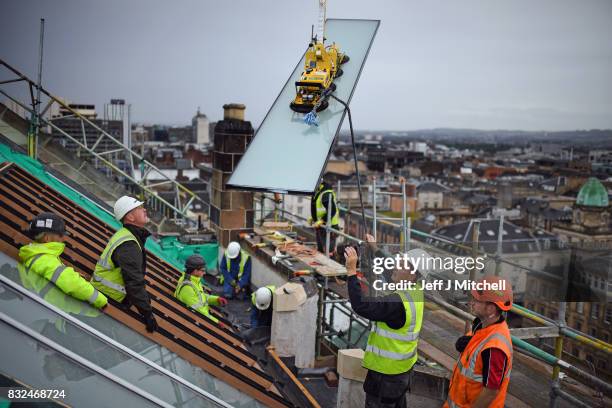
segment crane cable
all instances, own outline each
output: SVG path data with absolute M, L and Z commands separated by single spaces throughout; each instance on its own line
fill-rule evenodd
M 342 104 L 344 108 L 348 113 L 349 124 L 355 169 L 357 181 L 358 191 L 361 209 L 361 215 L 365 233 L 368 234 L 368 225 L 366 221 L 364 204 L 362 194 L 361 182 L 357 157 L 356 150 L 351 111 L 347 103 L 337 97 L 333 94 L 331 88 L 329 88 L 323 92 L 318 102 L 316 103 L 311 112 L 305 115 L 304 120 L 306 124 L 313 126 L 318 126 L 318 116 L 316 110 L 324 100 L 330 97 Z

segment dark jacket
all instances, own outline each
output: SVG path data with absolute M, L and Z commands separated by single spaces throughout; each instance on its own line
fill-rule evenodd
M 399 329 L 406 323 L 406 313 L 403 303 L 399 294 L 395 293 L 380 298 L 372 297 L 363 297 L 357 276 L 352 276 L 348 278 L 348 287 L 349 297 L 352 309 L 359 315 L 370 320 L 383 322 L 393 329 Z
M 380 321 L 385 323 L 394 329 L 399 329 L 405 324 L 406 318 L 406 312 L 400 296 L 396 293 L 390 294 L 384 297 L 364 297 L 357 276 L 348 277 L 348 291 L 352 309 L 358 314 L 363 317 L 373 321 Z M 366 261 L 362 267 L 371 268 L 371 257 L 388 257 L 391 255 L 383 250 L 377 248 L 373 251 L 368 245 L 362 247 L 365 252 L 364 260 Z M 391 274 L 387 270 L 383 275 L 386 281 L 390 281 Z
M 127 295 L 124 303 L 134 305 L 143 316 L 150 315 L 152 310 L 145 283 L 146 251 L 139 248 L 144 248 L 146 240 L 151 234 L 148 230 L 131 225 L 124 225 L 136 238 L 139 241 L 140 247 L 133 241 L 128 241 L 118 246 L 113 253 L 112 258 L 113 263 L 121 268 L 121 272 L 124 280 Z

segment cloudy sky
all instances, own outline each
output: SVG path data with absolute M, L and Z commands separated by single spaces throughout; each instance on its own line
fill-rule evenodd
M 351 104 L 356 129 L 407 130 L 441 127 L 493 129 L 554 130 L 612 128 L 612 0 L 420 0 L 375 1 L 329 0 L 328 13 L 329 18 L 381 19 L 381 25 Z M 306 47 L 311 25 L 317 21 L 317 0 L 178 0 L 174 1 L 142 0 L 4 0 L 0 6 L 0 57 L 34 78 L 36 73 L 39 18 L 46 18 L 45 50 L 43 84 L 50 92 L 78 103 L 95 103 L 99 109 L 112 98 L 125 98 L 132 106 L 134 122 L 187 124 L 198 107 L 213 120 L 221 119 L 223 103 L 238 102 L 247 104 L 246 117 L 258 126 Z

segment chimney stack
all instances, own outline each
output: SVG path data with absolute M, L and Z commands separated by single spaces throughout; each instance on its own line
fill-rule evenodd
M 225 248 L 232 241 L 237 240 L 240 233 L 252 231 L 254 219 L 253 198 L 253 193 L 247 191 L 227 190 L 226 184 L 253 137 L 254 130 L 250 122 L 244 120 L 245 104 L 224 104 L 224 119 L 216 124 L 214 131 L 213 166 L 212 175 L 210 218 L 211 224 L 216 231 L 219 244 Z

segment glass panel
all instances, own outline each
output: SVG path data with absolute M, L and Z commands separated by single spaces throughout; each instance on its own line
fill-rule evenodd
M 109 407 L 109 396 L 115 401 L 121 401 L 121 404 L 131 408 L 157 406 L 138 395 L 86 368 L 41 344 L 4 322 L 0 322 L 0 336 L 3 341 L 3 347 L 0 347 L 0 370 L 5 376 L 18 380 L 35 389 L 65 390 L 65 398 L 59 401 L 75 406 L 100 407 Z
M 325 164 L 335 137 L 344 117 L 344 107 L 338 102 L 330 98 L 328 108 L 319 113 L 319 127 L 306 125 L 303 120 L 304 114 L 292 112 L 289 105 L 296 95 L 295 83 L 301 75 L 304 65 L 303 56 L 259 128 L 256 135 L 229 180 L 228 185 L 266 191 L 302 193 L 310 194 L 314 191 Z M 342 65 L 343 75 L 334 81 L 338 89 L 333 93 L 340 99 L 349 103 L 380 21 L 370 20 L 340 20 L 328 19 L 326 26 L 327 45 L 336 42 L 342 52 L 349 56 L 350 60 Z M 279 171 L 279 169 L 299 169 L 299 171 Z M 304 27 L 304 31 L 308 32 L 308 27 Z
M 2 311 L 13 318 L 114 374 L 121 377 L 167 402 L 179 406 L 212 406 L 210 402 L 174 380 L 151 369 L 143 363 L 132 358 L 127 354 L 116 350 L 43 306 L 18 294 L 6 285 L 0 283 L 0 303 Z M 39 296 L 43 294 L 45 300 L 153 362 L 176 374 L 191 383 L 230 404 L 248 407 L 263 407 L 260 403 L 229 385 L 186 361 L 174 353 L 143 336 L 85 303 L 66 295 L 53 285 L 45 289 L 47 281 L 35 274 L 27 274 L 19 268 L 14 260 L 0 252 L 0 273 Z

